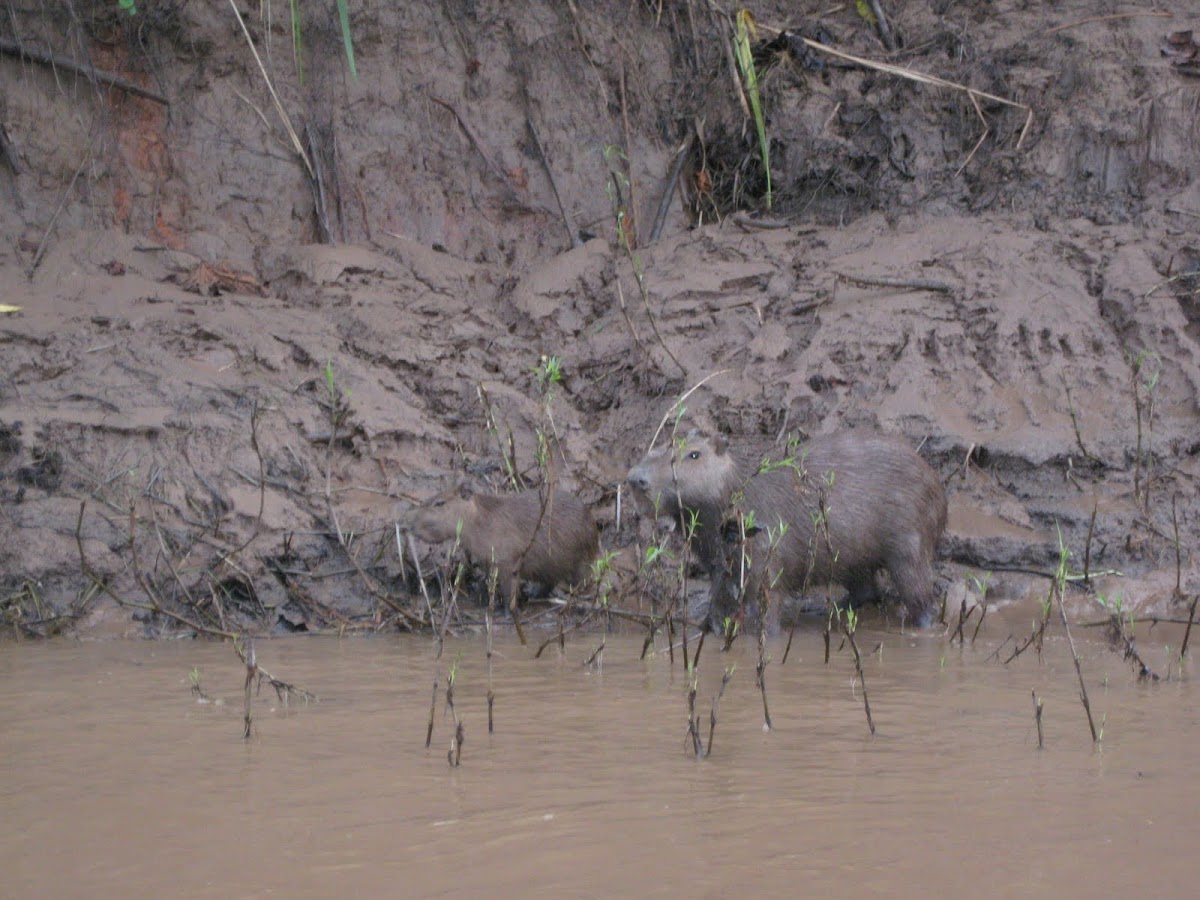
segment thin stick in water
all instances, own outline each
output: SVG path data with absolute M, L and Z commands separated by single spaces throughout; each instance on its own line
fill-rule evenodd
M 433 683 L 431 702 L 427 726 L 427 734 L 425 744 L 426 749 L 430 749 L 435 716 L 436 702 L 438 691 L 438 678 L 436 674 Z

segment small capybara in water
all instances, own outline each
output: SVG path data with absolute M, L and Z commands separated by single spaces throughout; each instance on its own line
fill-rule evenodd
M 727 545 L 724 526 L 731 516 L 753 512 L 758 531 L 746 541 L 748 560 L 746 598 L 757 599 L 764 582 L 764 559 L 774 596 L 831 581 L 846 586 L 852 605 L 875 597 L 876 571 L 886 568 L 911 621 L 921 627 L 929 625 L 938 605 L 931 566 L 936 545 L 947 524 L 947 501 L 939 477 L 902 438 L 846 430 L 789 448 L 785 459 L 759 460 L 732 452 L 724 438 L 692 435 L 649 452 L 629 473 L 627 480 L 664 514 L 678 516 L 684 528 L 688 523 L 680 508 L 697 513 L 693 550 L 711 577 L 709 628 L 720 633 L 737 608 L 736 548 Z M 788 526 L 775 548 L 769 545 L 781 522 Z
M 461 521 L 461 545 L 470 561 L 488 571 L 494 564 L 499 573 L 498 590 L 506 604 L 515 604 L 522 579 L 548 589 L 561 582 L 582 583 L 598 553 L 598 534 L 593 517 L 587 507 L 575 497 L 558 489 L 544 500 L 537 489 L 505 495 L 476 494 L 465 484 L 438 494 L 410 512 L 400 524 L 426 542 L 437 543 L 454 539 Z

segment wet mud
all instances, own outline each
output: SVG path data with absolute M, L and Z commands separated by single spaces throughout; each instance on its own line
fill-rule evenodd
M 862 426 L 903 435 L 935 468 L 950 494 L 950 524 L 938 566 L 944 588 L 991 570 L 996 603 L 1039 593 L 1064 544 L 1098 593 L 1141 615 L 1179 617 L 1200 588 L 1194 549 L 1200 468 L 1200 335 L 1197 331 L 1197 82 L 1168 36 L 1189 25 L 1190 6 L 1177 1 L 1149 13 L 1096 17 L 1091 3 L 1000 9 L 971 3 L 894 10 L 898 62 L 1011 103 L 913 81 L 824 53 L 801 40 L 884 61 L 876 33 L 852 12 L 764 5 L 755 57 L 772 145 L 773 207 L 768 215 L 757 145 L 731 86 L 718 14 L 680 6 L 661 19 L 638 7 L 537 5 L 520 19 L 462 4 L 366 11 L 356 22 L 362 78 L 347 79 L 336 24 L 307 13 L 308 67 L 301 82 L 281 22 L 246 20 L 278 89 L 326 173 L 327 203 L 317 202 L 230 13 L 183 3 L 120 19 L 106 3 L 14 19 L 12 40 L 85 59 L 160 96 L 89 84 L 84 69 L 62 75 L 18 51 L 2 54 L 6 165 L 0 165 L 0 281 L 11 312 L 0 314 L 0 601 L 5 629 L 28 636 L 102 629 L 141 635 L 414 629 L 434 624 L 394 525 L 413 503 L 465 478 L 490 491 L 552 478 L 594 507 L 619 570 L 632 574 L 643 540 L 616 526 L 617 487 L 665 413 L 688 388 L 686 423 L 767 444 Z M 444 551 L 419 546 L 425 574 L 445 565 Z M 682 139 L 689 139 L 677 183 L 667 180 Z M 561 367 L 551 390 L 537 374 L 549 359 Z M 623 600 L 639 589 L 625 578 L 613 588 Z M 660 206 L 662 237 L 649 239 Z

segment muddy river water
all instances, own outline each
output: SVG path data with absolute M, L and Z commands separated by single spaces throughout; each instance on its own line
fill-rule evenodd
M 1005 666 L 988 657 L 1009 630 L 1001 625 L 963 650 L 939 637 L 862 631 L 866 676 L 878 733 L 869 736 L 848 650 L 823 665 L 819 630 L 800 631 L 786 666 L 776 643 L 767 681 L 775 730 L 765 734 L 750 640 L 723 655 L 704 648 L 698 693 L 704 725 L 725 665 L 737 665 L 719 710 L 711 757 L 700 761 L 685 752 L 687 679 L 663 652 L 640 661 L 641 636 L 609 634 L 601 668 L 583 666 L 601 636 L 579 636 L 538 660 L 508 638 L 498 640 L 493 670 L 496 733 L 486 733 L 487 674 L 481 637 L 452 641 L 439 662 L 429 637 L 260 640 L 258 661 L 273 674 L 317 693 L 320 702 L 284 707 L 266 687 L 255 703 L 254 738 L 242 741 L 242 666 L 228 643 L 112 641 L 0 644 L 0 895 L 7 897 L 186 896 L 190 897 L 475 896 L 734 896 L 755 893 L 838 896 L 1193 896 L 1200 872 L 1196 849 L 1200 778 L 1193 760 L 1200 738 L 1197 697 L 1186 666 L 1164 683 L 1142 684 L 1095 632 L 1077 637 L 1093 706 L 1104 727 L 1101 749 L 1093 749 L 1065 639 L 1051 636 L 1041 663 L 1031 653 Z M 450 768 L 445 754 L 453 731 L 440 694 L 431 750 L 424 747 L 432 681 L 457 661 L 456 708 L 466 729 L 460 767 Z M 1164 665 L 1178 634 L 1143 637 L 1148 656 Z M 1031 694 L 1044 697 L 1045 748 L 1038 750 Z M 195 669 L 206 692 L 223 703 L 198 703 L 188 681 Z

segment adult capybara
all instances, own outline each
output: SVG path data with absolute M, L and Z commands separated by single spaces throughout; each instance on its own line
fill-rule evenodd
M 680 508 L 697 513 L 694 552 L 711 577 L 709 628 L 719 632 L 737 608 L 739 579 L 734 569 L 741 556 L 727 545 L 723 525 L 736 513 L 752 514 L 759 531 L 746 541 L 748 560 L 746 598 L 757 599 L 765 582 L 776 596 L 818 584 L 837 582 L 847 587 L 852 605 L 874 597 L 876 572 L 887 570 L 911 621 L 921 627 L 929 625 L 938 605 L 931 566 L 936 545 L 946 526 L 948 502 L 937 474 L 903 439 L 851 430 L 813 439 L 765 461 L 731 450 L 725 438 L 692 434 L 649 452 L 628 474 L 629 483 L 648 498 L 661 513 L 679 517 L 684 528 L 688 523 Z M 770 543 L 781 522 L 788 526 L 785 534 L 772 549 Z
M 471 562 L 489 571 L 494 564 L 499 573 L 498 589 L 506 604 L 514 604 L 518 595 L 521 579 L 548 589 L 561 582 L 582 583 L 598 551 L 598 535 L 594 520 L 588 508 L 573 495 L 557 489 L 544 498 L 536 489 L 507 495 L 477 494 L 464 484 L 434 496 L 403 518 L 400 525 L 425 541 L 436 543 L 453 539 L 458 532 L 463 549 Z

